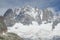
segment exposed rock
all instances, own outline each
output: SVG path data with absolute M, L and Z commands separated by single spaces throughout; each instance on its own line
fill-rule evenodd
M 35 20 L 39 25 L 43 22 L 42 21 L 40 14 L 41 16 L 41 11 L 37 9 L 39 8 L 35 8 L 35 12 L 37 12 L 37 14 Z
M 60 24 L 60 19 L 58 17 L 54 22 L 53 20 L 52 29 L 52 30 L 56 28 L 55 27 L 59 22 Z
M 4 17 L 4 21 L 7 26 L 12 26 L 15 22 L 15 18 L 14 20 L 15 14 L 12 9 L 9 9 L 5 12 Z
M 44 21 L 49 22 L 53 20 L 53 15 L 52 11 L 48 10 L 49 9 L 44 9 L 43 12 L 43 16 L 42 21 Z
M 4 17 L 0 16 L 0 33 L 6 32 L 7 31 L 7 27 L 5 23 L 4 22 Z
M 12 33 L 6 33 L 6 35 L 0 35 L 0 40 L 22 40 L 24 39 L 20 37 L 16 34 Z
M 51 39 L 54 40 L 60 40 L 60 36 L 55 36 Z
M 23 23 L 21 24 L 27 25 L 32 24 L 33 19 L 34 20 L 30 15 L 26 14 L 22 14 L 18 15 L 16 19 L 17 21 Z

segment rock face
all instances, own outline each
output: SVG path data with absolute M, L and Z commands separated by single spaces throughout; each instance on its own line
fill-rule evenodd
M 28 14 L 31 10 L 30 11 L 30 7 L 24 7 L 22 8 L 21 9 L 21 10 L 19 14 L 20 15 L 17 15 L 16 19 L 17 21 L 22 23 L 24 25 L 28 25 L 33 23 L 31 22 L 35 19 Z M 28 12 L 28 13 L 27 14 L 27 12 Z
M 16 21 L 23 23 L 21 24 L 27 25 L 32 24 L 33 19 L 30 15 L 26 14 L 24 15 L 18 15 L 16 19 L 18 20 Z
M 60 23 L 60 18 L 57 18 L 54 22 L 53 20 L 52 29 L 54 29 L 57 24 Z
M 47 9 L 43 10 L 43 19 L 42 20 L 47 22 L 53 20 L 53 13 Z
M 12 9 L 8 9 L 5 13 L 4 16 L 4 21 L 7 26 L 12 26 L 15 22 L 14 18 L 15 16 L 15 15 Z
M 6 33 L 6 35 L 0 35 L 0 40 L 22 40 L 24 39 L 20 37 L 16 34 L 12 33 Z
M 4 17 L 0 16 L 0 33 L 6 32 L 7 31 L 7 27 L 5 23 L 4 22 Z
M 35 8 L 35 14 L 36 12 L 35 20 L 39 25 L 43 22 L 42 21 L 40 14 L 41 16 L 41 11 L 37 8 Z
M 19 16 L 18 14 L 16 18 L 15 18 L 17 22 L 21 22 L 22 24 L 27 25 L 31 24 L 34 19 L 34 18 L 29 15 L 26 13 L 25 12 L 27 11 L 22 8 L 19 14 Z
M 60 40 L 60 36 L 54 36 L 52 40 Z
M 40 14 L 40 10 L 39 10 L 36 8 L 31 8 L 30 6 L 26 6 L 22 8 L 21 9 L 21 10 L 19 14 L 18 16 L 17 14 L 16 20 L 20 22 L 25 25 L 33 24 L 32 23 L 32 21 L 35 21 L 39 24 L 41 24 L 41 19 Z

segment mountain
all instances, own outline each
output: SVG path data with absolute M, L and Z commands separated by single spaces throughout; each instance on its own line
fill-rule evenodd
M 35 8 L 28 5 L 26 6 L 25 6 L 21 8 L 9 9 L 5 12 L 4 17 L 4 21 L 7 26 L 8 30 L 8 32 L 10 32 L 15 33 L 21 37 L 26 39 L 27 40 L 51 40 L 56 34 L 57 36 L 60 35 L 59 30 L 60 32 L 60 26 L 59 28 L 60 24 L 60 20 L 59 16 L 56 15 L 58 15 L 57 12 L 55 16 L 54 13 L 55 15 L 55 11 L 53 10 L 50 9 L 52 8 L 40 9 L 39 9 L 35 7 Z
M 14 21 L 20 22 L 27 25 L 30 24 L 32 24 L 32 21 L 37 21 L 39 25 L 40 24 L 41 24 L 40 12 L 41 11 L 37 9 L 39 8 L 33 8 L 29 6 L 25 6 L 27 7 L 24 7 L 20 9 L 13 9 L 15 10 L 9 9 L 7 10 L 4 15 L 5 19 L 5 22 L 7 26 L 11 26 L 16 22 Z M 7 23 L 7 21 L 8 21 L 8 22 Z
M 7 26 L 13 26 L 15 23 L 19 23 L 19 22 L 22 23 L 23 25 L 29 25 L 32 24 L 33 21 L 36 21 L 40 25 L 40 24 L 45 23 L 46 24 L 46 23 L 54 23 L 52 24 L 52 29 L 54 29 L 57 24 L 60 23 L 59 19 L 60 20 L 60 18 L 57 16 L 57 14 L 55 16 L 53 10 L 51 10 L 51 8 L 47 8 L 42 10 L 42 9 L 39 9 L 37 7 L 36 8 L 34 8 L 29 5 L 28 5 L 21 8 L 15 8 L 15 9 L 12 9 L 11 8 L 6 11 L 4 15 L 4 21 Z M 56 21 L 58 21 L 56 22 Z M 59 22 L 57 23 L 57 22 Z

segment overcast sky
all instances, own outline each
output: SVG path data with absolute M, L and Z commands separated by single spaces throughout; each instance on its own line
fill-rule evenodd
M 4 8 L 15 7 L 22 7 L 23 5 L 27 5 L 28 4 L 34 6 L 36 6 L 40 8 L 53 7 L 58 8 L 56 9 L 60 9 L 60 0 L 0 0 L 0 8 Z
M 50 7 L 54 8 L 59 11 L 60 11 L 60 0 L 0 0 L 0 8 L 12 8 L 17 7 L 21 7 L 25 5 L 29 5 L 28 4 L 34 7 L 37 7 L 42 9 Z

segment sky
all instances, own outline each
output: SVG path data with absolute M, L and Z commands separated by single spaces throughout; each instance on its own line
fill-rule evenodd
M 46 8 L 51 7 L 55 9 L 57 10 L 55 11 L 60 11 L 60 0 L 0 0 L 0 8 L 11 8 L 18 7 L 22 7 L 26 5 L 31 5 L 33 7 L 37 7 L 41 9 L 42 9 Z
M 37 6 L 35 7 L 42 8 L 53 7 L 59 9 L 60 11 L 60 0 L 0 0 L 0 8 L 4 8 L 15 7 L 21 7 L 25 5 L 30 5 L 34 7 Z

